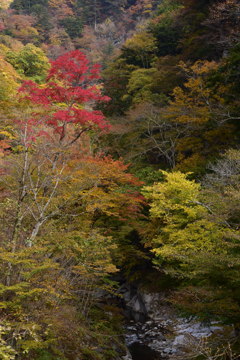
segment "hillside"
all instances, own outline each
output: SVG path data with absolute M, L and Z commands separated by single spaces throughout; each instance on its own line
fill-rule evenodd
M 151 359 L 186 360 L 238 360 L 240 352 L 239 326 L 240 320 L 239 248 L 240 242 L 240 124 L 239 78 L 240 70 L 240 6 L 237 0 L 66 0 L 14 0 L 1 2 L 0 13 L 0 237 L 0 360 L 122 360 L 127 358 L 124 322 L 131 320 L 129 329 L 144 339 L 145 333 L 161 338 L 162 344 L 160 350 L 137 341 L 131 351 L 133 360 L 140 360 L 137 356 L 147 356 Z M 178 353 L 164 350 L 164 344 L 174 344 L 174 328 L 187 327 L 188 321 L 196 321 L 190 343 Z M 144 314 L 152 298 L 155 313 L 162 311 L 170 316 L 171 321 L 163 320 L 151 329 L 147 317 L 143 322 L 136 320 Z M 218 330 L 195 339 L 196 323 Z M 160 299 L 159 310 L 154 299 Z

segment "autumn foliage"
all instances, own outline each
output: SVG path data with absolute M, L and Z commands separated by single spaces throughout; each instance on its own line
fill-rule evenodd
M 164 292 L 167 297 L 166 309 L 180 308 L 182 314 L 192 315 L 210 324 L 215 319 L 223 329 L 230 323 L 232 345 L 220 353 L 217 347 L 229 339 L 216 336 L 205 339 L 210 345 L 206 352 L 196 345 L 194 358 L 222 360 L 233 360 L 232 347 L 239 353 L 240 304 L 239 260 L 240 228 L 240 166 L 239 135 L 240 91 L 239 0 L 94 0 L 2 0 L 0 7 L 0 310 L 0 360 L 118 360 L 126 355 L 123 342 L 120 311 L 116 307 L 117 278 L 151 292 Z M 192 351 L 188 352 L 183 358 L 191 358 Z
M 1 267 L 0 298 L 4 303 L 0 313 L 8 339 L 16 344 L 12 347 L 4 343 L 5 350 L 9 352 L 7 359 L 14 359 L 15 353 L 23 360 L 36 358 L 40 354 L 59 354 L 69 359 L 74 359 L 82 352 L 85 335 L 81 335 L 92 309 L 96 303 L 98 290 L 113 291 L 109 275 L 118 271 L 111 257 L 117 250 L 116 239 L 112 236 L 115 225 L 121 228 L 126 221 L 136 220 L 143 204 L 143 198 L 138 192 L 141 182 L 128 172 L 128 166 L 120 160 L 115 160 L 95 148 L 94 139 L 109 130 L 109 125 L 101 111 L 95 110 L 95 105 L 110 99 L 102 95 L 98 64 L 91 67 L 84 53 L 76 50 L 60 57 L 52 62 L 45 83 L 39 85 L 31 80 L 24 80 L 16 96 L 18 101 L 11 100 L 8 110 L 11 122 L 5 122 L 1 131 L 1 195 L 0 214 L 2 226 L 0 235 L 1 251 L 0 261 Z M 10 316 L 15 318 L 17 330 L 6 321 Z M 68 327 L 69 339 L 62 338 Z M 12 302 L 19 309 L 15 311 L 11 306 Z M 77 317 L 69 323 L 69 317 Z M 69 342 L 67 347 L 60 345 Z M 74 336 L 79 340 L 71 341 Z M 38 338 L 38 347 L 34 338 Z
M 109 98 L 101 95 L 100 87 L 95 83 L 99 78 L 99 66 L 97 65 L 90 67 L 87 58 L 81 51 L 76 50 L 59 57 L 57 60 L 52 62 L 47 78 L 47 83 L 42 87 L 29 80 L 24 82 L 19 91 L 23 94 L 24 98 L 35 104 L 43 105 L 49 114 L 44 117 L 43 123 L 53 129 L 55 133 L 59 134 L 59 138 L 62 142 L 68 133 L 69 124 L 75 125 L 75 129 L 73 137 L 71 141 L 77 140 L 84 131 L 92 129 L 94 126 L 102 130 L 106 130 L 109 126 L 104 119 L 103 114 L 99 111 L 91 109 L 92 104 L 102 101 L 108 101 Z

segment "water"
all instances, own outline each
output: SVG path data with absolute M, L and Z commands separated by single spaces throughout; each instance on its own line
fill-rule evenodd
M 162 359 L 158 353 L 147 346 L 136 342 L 129 346 L 129 350 L 132 356 L 132 359 L 135 360 L 160 360 Z

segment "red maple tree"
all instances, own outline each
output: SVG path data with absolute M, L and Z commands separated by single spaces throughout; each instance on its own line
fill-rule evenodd
M 96 103 L 109 101 L 111 99 L 101 94 L 101 87 L 98 83 L 100 70 L 100 66 L 98 64 L 91 66 L 85 55 L 80 50 L 74 50 L 63 55 L 51 62 L 51 67 L 48 74 L 46 84 L 42 86 L 30 80 L 24 81 L 19 91 L 23 96 L 24 99 L 28 99 L 31 103 L 43 105 L 46 109 L 46 115 L 42 118 L 42 112 L 40 118 L 43 125 L 53 129 L 54 133 L 58 135 L 61 142 L 65 141 L 67 145 L 73 144 L 84 132 L 94 129 L 106 130 L 110 127 L 106 121 L 102 112 L 94 109 Z M 39 119 L 35 112 L 31 121 L 35 126 Z M 74 131 L 70 125 L 74 125 Z M 72 131 L 68 131 L 70 127 Z

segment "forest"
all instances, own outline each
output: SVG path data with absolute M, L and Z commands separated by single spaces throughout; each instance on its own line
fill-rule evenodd
M 154 359 L 185 360 L 240 360 L 240 73 L 240 3 L 235 0 L 0 0 L 0 320 L 0 360 L 149 360 Z M 162 354 L 158 357 L 131 357 L 126 347 L 125 338 L 126 307 L 119 289 L 123 284 L 147 293 L 165 294 L 164 306 L 173 309 L 180 319 L 192 319 L 206 325 L 217 324 L 219 330 L 191 345 L 187 352 Z

